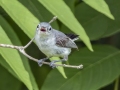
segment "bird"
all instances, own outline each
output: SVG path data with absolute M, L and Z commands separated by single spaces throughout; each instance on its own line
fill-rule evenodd
M 39 60 L 38 61 L 39 66 L 42 66 L 43 63 L 41 63 L 48 59 L 52 57 L 59 57 L 63 59 L 58 60 L 54 60 L 50 62 L 50 66 L 53 68 L 56 67 L 55 64 L 56 62 L 60 62 L 67 61 L 68 59 L 69 54 L 71 53 L 71 49 L 74 48 L 78 49 L 78 48 L 74 41 L 78 39 L 79 35 L 71 34 L 65 34 L 62 32 L 58 30 L 53 29 L 51 25 L 49 24 L 51 23 L 46 22 L 42 22 L 38 24 L 36 28 L 35 39 L 35 41 L 37 45 L 41 52 L 45 54 L 46 56 L 47 57 Z

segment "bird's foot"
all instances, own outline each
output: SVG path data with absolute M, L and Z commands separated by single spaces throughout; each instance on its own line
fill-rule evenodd
M 50 63 L 50 67 L 55 68 L 56 67 L 55 63 L 57 62 L 55 61 L 51 61 Z
M 41 67 L 42 66 L 44 61 L 50 58 L 47 57 L 39 60 L 38 61 L 38 65 Z
M 39 59 L 41 60 L 38 60 L 38 65 L 41 67 L 43 64 L 44 60 L 43 59 Z

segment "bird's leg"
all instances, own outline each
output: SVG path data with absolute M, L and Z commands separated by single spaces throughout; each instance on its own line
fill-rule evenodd
M 56 67 L 55 63 L 57 62 L 61 62 L 66 61 L 68 60 L 68 56 L 64 56 L 64 58 L 60 60 L 54 60 L 50 62 L 50 67 L 55 68 Z
M 42 66 L 44 61 L 50 58 L 51 57 L 48 57 L 38 60 L 38 65 L 41 67 Z

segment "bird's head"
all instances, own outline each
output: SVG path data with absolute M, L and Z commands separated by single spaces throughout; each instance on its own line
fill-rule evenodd
M 52 32 L 52 28 L 50 24 L 46 22 L 41 22 L 43 23 L 38 24 L 36 29 L 36 33 L 42 36 L 50 35 Z

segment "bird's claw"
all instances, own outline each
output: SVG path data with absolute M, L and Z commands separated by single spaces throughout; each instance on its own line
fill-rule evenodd
M 55 68 L 56 67 L 55 62 L 57 61 L 51 61 L 50 63 L 50 67 Z
M 43 59 L 39 59 L 41 60 L 38 60 L 38 65 L 41 67 L 43 64 Z

